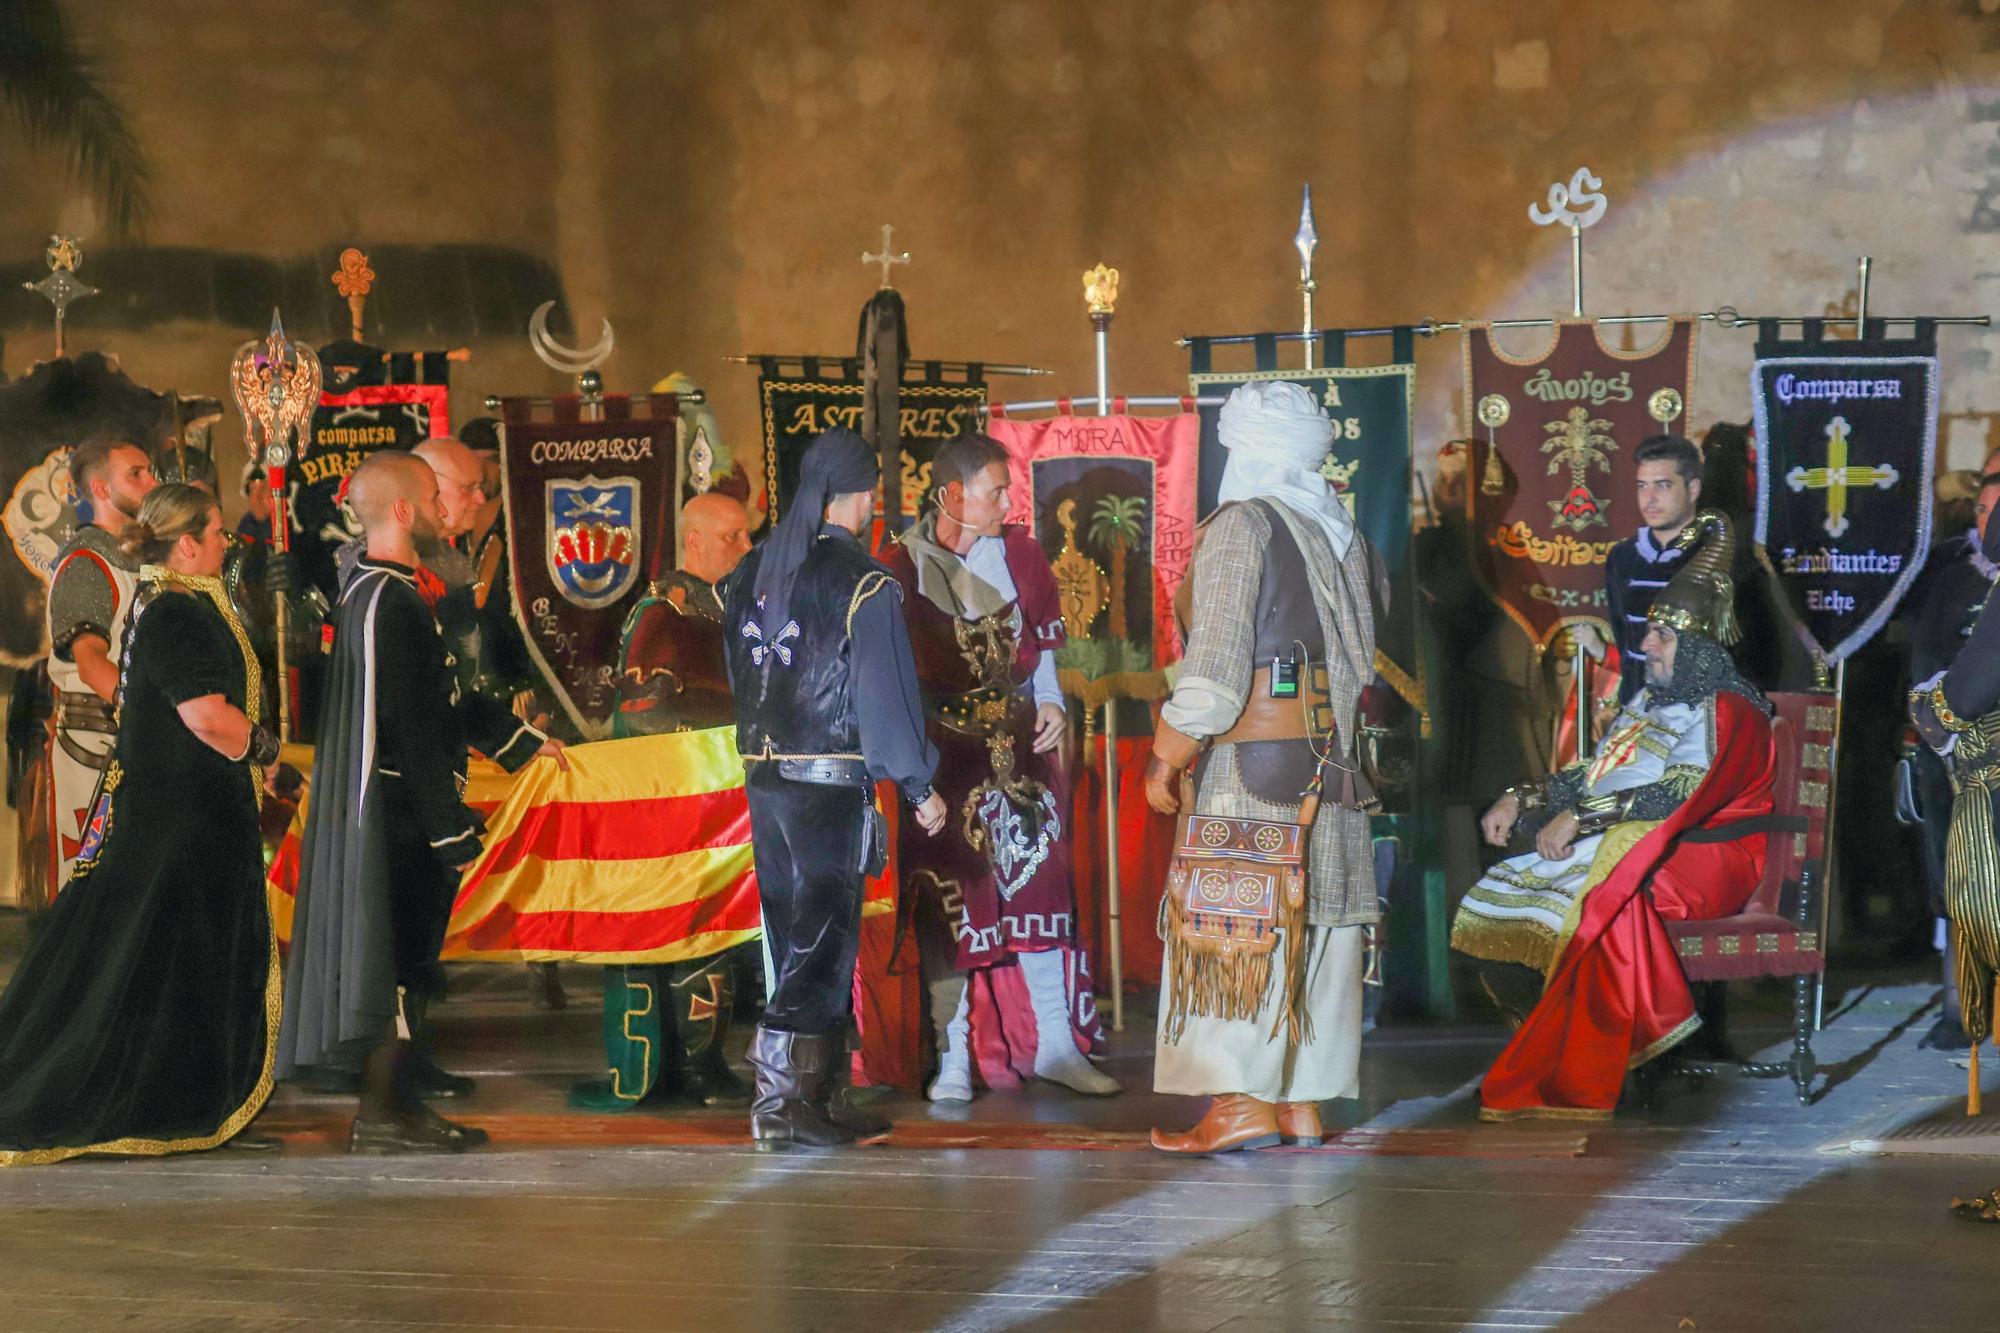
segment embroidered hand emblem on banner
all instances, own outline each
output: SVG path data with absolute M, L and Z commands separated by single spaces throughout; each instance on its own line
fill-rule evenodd
M 1887 491 L 1901 479 L 1894 465 L 1849 465 L 1848 459 L 1852 428 L 1843 416 L 1835 416 L 1824 429 L 1828 438 L 1826 466 L 1811 468 L 1796 466 L 1787 472 L 1785 479 L 1791 491 L 1822 490 L 1826 492 L 1827 516 L 1822 526 L 1831 537 L 1839 538 L 1851 526 L 1846 514 L 1849 487 L 1873 487 Z
M 637 582 L 640 545 L 640 484 L 635 478 L 620 477 L 603 480 L 590 476 L 578 481 L 551 479 L 547 484 L 547 558 L 551 575 L 566 600 L 591 610 L 608 606 L 622 598 Z
M 793 654 L 788 642 L 799 637 L 800 629 L 796 621 L 791 619 L 767 644 L 760 626 L 754 621 L 746 620 L 741 628 L 741 635 L 756 642 L 750 652 L 753 665 L 760 667 L 766 654 L 775 654 L 781 665 L 788 667 L 792 664 Z

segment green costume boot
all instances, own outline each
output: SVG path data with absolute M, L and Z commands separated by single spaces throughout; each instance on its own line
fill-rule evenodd
M 595 1111 L 631 1111 L 652 1096 L 668 1094 L 678 1087 L 682 1053 L 671 1010 L 676 1001 L 665 967 L 651 965 L 605 967 L 603 1034 L 609 1078 L 574 1085 L 568 1098 L 572 1107 Z

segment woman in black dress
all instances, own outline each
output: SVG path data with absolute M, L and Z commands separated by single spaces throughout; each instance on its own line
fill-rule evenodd
M 270 1095 L 282 975 L 264 893 L 258 817 L 260 769 L 277 758 L 277 741 L 256 722 L 261 695 L 258 665 L 218 576 L 226 544 L 216 500 L 192 487 L 169 484 L 154 489 L 121 539 L 128 551 L 147 562 L 124 648 L 118 700 L 119 733 L 74 876 L 48 912 L 0 1002 L 0 1165 L 36 1164 L 87 1154 L 156 1155 L 216 1147 L 242 1132 Z

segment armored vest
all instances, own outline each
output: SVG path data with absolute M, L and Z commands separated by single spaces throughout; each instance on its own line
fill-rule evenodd
M 713 586 L 683 571 L 674 571 L 655 582 L 627 620 L 620 653 L 619 700 L 614 735 L 647 735 L 723 726 L 735 721 L 735 711 L 725 659 L 721 603 Z
M 815 756 L 861 757 L 859 720 L 853 701 L 849 614 L 874 584 L 893 580 L 851 537 L 821 533 L 802 564 L 791 592 L 789 618 L 784 625 L 763 624 L 753 589 L 766 548 L 755 548 L 724 583 L 724 639 L 730 681 L 738 709 L 738 748 L 743 755 L 764 757 Z
M 58 744 L 76 762 L 99 772 L 109 760 L 115 733 L 111 707 L 86 686 L 69 651 L 69 644 L 81 632 L 104 634 L 112 662 L 120 661 L 123 640 L 138 587 L 137 573 L 109 533 L 93 524 L 80 527 L 58 559 L 48 602 L 49 634 L 57 650 L 48 660 L 49 675 L 57 697 Z M 102 577 L 63 577 L 71 561 L 88 562 Z

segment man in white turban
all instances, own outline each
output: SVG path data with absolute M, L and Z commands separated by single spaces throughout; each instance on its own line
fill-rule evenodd
M 1361 1028 L 1363 928 L 1378 919 L 1365 788 L 1356 758 L 1359 694 L 1374 672 L 1370 547 L 1319 470 L 1329 452 L 1333 427 L 1311 392 L 1287 381 L 1253 382 L 1234 391 L 1220 413 L 1220 440 L 1230 453 L 1219 493 L 1222 505 L 1203 526 L 1191 572 L 1176 603 L 1188 649 L 1176 687 L 1163 707 L 1147 777 L 1148 801 L 1163 814 L 1183 809 L 1175 788 L 1183 769 L 1195 767 L 1189 838 L 1168 889 L 1168 936 L 1156 1054 L 1156 1091 L 1212 1098 L 1207 1114 L 1189 1133 L 1153 1131 L 1153 1145 L 1171 1153 L 1211 1153 L 1320 1140 L 1319 1101 L 1357 1095 Z M 1237 910 L 1236 891 L 1277 870 L 1270 913 Z M 1287 902 L 1285 851 L 1305 870 L 1303 900 Z

